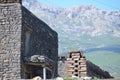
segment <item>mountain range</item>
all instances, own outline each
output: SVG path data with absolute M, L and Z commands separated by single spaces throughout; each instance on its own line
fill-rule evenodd
M 119 64 L 120 58 L 120 11 L 116 11 L 104 10 L 99 9 L 92 5 L 85 5 L 77 6 L 69 8 L 60 8 L 44 4 L 41 3 L 35 0 L 23 0 L 23 2 L 22 4 L 35 15 L 46 23 L 54 30 L 58 33 L 59 43 L 59 55 L 65 55 L 71 50 L 82 50 L 85 54 L 87 58 L 88 59 L 94 62 L 98 65 L 104 69 L 107 69 L 111 74 L 117 78 L 120 78 L 120 62 Z

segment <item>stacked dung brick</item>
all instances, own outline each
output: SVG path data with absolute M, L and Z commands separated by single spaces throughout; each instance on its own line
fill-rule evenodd
M 73 51 L 69 52 L 69 53 L 66 58 L 66 64 L 67 62 L 66 67 L 66 73 L 67 77 L 77 76 L 78 77 L 82 77 L 87 75 L 86 61 L 85 57 L 83 55 L 82 51 Z

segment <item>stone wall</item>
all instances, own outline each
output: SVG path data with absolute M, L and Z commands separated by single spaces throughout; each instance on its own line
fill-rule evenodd
M 69 53 L 66 58 L 66 67 L 67 77 L 77 76 L 78 77 L 83 77 L 87 75 L 86 61 L 86 58 L 84 56 L 82 51 L 73 51 L 69 52 Z
M 46 24 L 42 21 L 40 20 L 24 7 L 20 4 L 18 3 L 13 3 L 1 4 L 1 1 L 0 4 L 0 80 L 15 80 L 20 78 L 24 78 L 22 74 L 24 73 L 23 68 L 24 68 L 23 64 L 23 60 L 27 57 L 27 58 L 32 56 L 35 55 L 42 55 L 46 56 L 51 59 L 55 62 L 55 76 L 57 76 L 57 70 L 58 52 L 58 37 L 57 33 L 53 30 Z
M 0 3 L 22 3 L 22 0 L 0 0 Z
M 20 56 L 21 50 L 20 52 L 21 44 L 21 16 L 22 18 L 21 11 L 21 5 L 17 3 L 12 3 L 10 4 L 0 4 L 0 80 L 17 80 L 15 79 L 20 78 Z
M 42 55 L 46 56 L 51 59 L 55 62 L 55 66 L 56 70 L 55 70 L 56 72 L 55 73 L 57 76 L 57 70 L 58 54 L 58 37 L 57 33 L 53 30 L 46 24 L 42 21 L 40 20 L 24 7 L 22 7 L 22 46 L 21 50 L 22 54 L 22 59 L 32 57 L 30 56 L 37 55 Z

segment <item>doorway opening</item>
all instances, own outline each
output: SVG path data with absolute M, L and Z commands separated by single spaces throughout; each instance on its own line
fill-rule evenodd
M 42 67 L 42 65 L 26 65 L 25 63 L 24 70 L 24 78 L 27 79 L 31 79 L 37 76 L 41 77 L 43 79 L 45 75 L 46 79 L 51 79 L 52 77 L 52 69 L 51 71 L 46 68 L 48 67 Z M 45 72 L 44 70 L 45 68 Z

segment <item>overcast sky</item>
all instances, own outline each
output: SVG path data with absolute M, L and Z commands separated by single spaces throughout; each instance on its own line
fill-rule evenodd
M 89 4 L 90 5 L 91 4 L 97 7 L 98 8 L 105 10 L 120 10 L 120 0 L 37 0 L 42 3 L 47 4 L 58 7 L 67 8 L 74 7 L 72 6 L 84 5 Z

